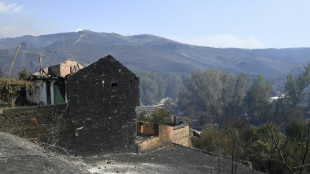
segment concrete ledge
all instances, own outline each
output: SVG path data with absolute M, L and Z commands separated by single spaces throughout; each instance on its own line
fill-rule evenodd
M 9 109 L 4 109 L 3 111 L 3 115 L 7 114 L 14 113 L 26 112 L 32 110 L 40 109 L 44 110 L 52 108 L 54 109 L 55 108 L 61 110 L 66 109 L 67 104 L 59 104 L 55 105 L 44 105 L 30 106 L 20 107 Z

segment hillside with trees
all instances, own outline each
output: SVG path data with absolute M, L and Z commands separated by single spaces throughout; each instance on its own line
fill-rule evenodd
M 178 98 L 179 109 L 183 110 L 184 114 L 192 118 L 198 118 L 202 128 L 202 133 L 199 138 L 195 137 L 193 140 L 193 145 L 198 148 L 220 154 L 225 155 L 230 157 L 232 161 L 232 169 L 237 169 L 237 160 L 242 160 L 251 161 L 255 169 L 271 173 L 310 173 L 310 159 L 309 148 L 310 138 L 309 95 L 310 73 L 310 63 L 308 63 L 298 75 L 288 74 L 284 89 L 285 95 L 273 100 L 267 100 L 271 95 L 271 87 L 270 82 L 261 75 L 259 75 L 251 80 L 247 75 L 241 73 L 237 75 L 233 75 L 227 72 L 214 69 L 207 69 L 202 72 L 192 72 L 181 88 Z
M 159 102 L 162 98 L 171 97 L 175 104 L 173 109 L 178 110 L 184 116 L 196 121 L 202 132 L 201 136 L 193 138 L 193 145 L 198 148 L 230 157 L 232 171 L 237 171 L 239 160 L 250 161 L 255 169 L 271 173 L 310 173 L 310 157 L 309 153 L 310 137 L 310 119 L 309 115 L 310 105 L 309 87 L 310 81 L 310 63 L 306 64 L 310 55 L 310 48 L 278 49 L 247 50 L 241 49 L 224 49 L 194 46 L 180 43 L 160 37 L 149 35 L 123 36 L 112 33 L 98 33 L 90 31 L 71 32 L 50 35 L 0 39 L 0 76 L 6 76 L 7 69 L 17 44 L 21 43 L 21 49 L 13 70 L 19 79 L 24 79 L 28 71 L 35 72 L 39 67 L 38 56 L 43 57 L 43 67 L 59 63 L 67 59 L 73 59 L 85 65 L 107 54 L 112 54 L 122 63 L 137 74 L 140 79 L 140 94 L 141 102 L 146 105 L 151 105 Z M 13 104 L 11 95 L 18 96 L 25 85 L 11 88 L 8 79 L 0 78 L 1 100 Z M 12 83 L 20 81 L 13 78 Z

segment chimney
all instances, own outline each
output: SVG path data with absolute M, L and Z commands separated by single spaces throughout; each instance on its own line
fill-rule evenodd
M 173 126 L 174 125 L 175 127 L 176 123 L 176 116 L 174 116 Z

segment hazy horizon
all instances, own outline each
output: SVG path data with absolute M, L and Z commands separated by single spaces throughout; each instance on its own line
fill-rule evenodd
M 33 35 L 29 34 L 20 36 L 12 37 L 0 38 L 1 39 L 10 39 L 22 37 L 29 36 L 33 36 L 35 37 L 49 35 L 65 33 L 77 32 L 84 31 L 89 31 L 97 33 L 102 33 L 117 34 L 126 37 L 136 36 L 141 35 L 150 35 L 163 38 L 184 44 L 196 46 L 207 47 L 223 49 L 235 48 L 236 49 L 247 49 L 251 50 L 260 49 L 288 49 L 293 48 L 291 49 L 298 48 L 310 48 L 310 46 L 308 47 L 291 47 L 275 48 L 269 47 L 271 48 L 247 48 L 229 47 L 221 47 L 211 46 L 195 44 L 187 43 L 182 41 L 178 41 L 173 39 L 160 36 L 147 33 L 131 35 L 122 35 L 118 33 L 112 32 L 94 31 L 85 29 L 85 30 L 72 31 L 64 32 L 49 33 L 43 34 Z
M 143 34 L 150 34 L 166 38 L 183 43 L 194 45 L 221 48 L 248 48 L 252 49 L 267 48 L 291 48 L 310 47 L 310 38 L 308 18 L 310 12 L 307 8 L 310 4 L 308 1 L 266 1 L 262 2 L 257 0 L 253 1 L 218 1 L 208 2 L 201 0 L 188 2 L 184 0 L 160 1 L 150 1 L 134 0 L 129 2 L 125 1 L 61 1 L 57 0 L 53 1 L 15 0 L 0 0 L 0 38 L 15 37 L 27 35 L 38 35 L 78 31 L 83 29 L 98 32 L 116 33 L 125 36 L 129 36 Z

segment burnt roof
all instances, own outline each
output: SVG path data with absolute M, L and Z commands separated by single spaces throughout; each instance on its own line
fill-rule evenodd
M 59 64 L 48 66 L 47 68 L 41 69 L 39 70 L 42 72 L 37 72 L 31 75 L 27 80 L 59 80 L 66 79 L 67 76 L 72 74 L 78 71 L 83 68 L 83 66 L 74 60 L 70 59 L 67 60 Z

